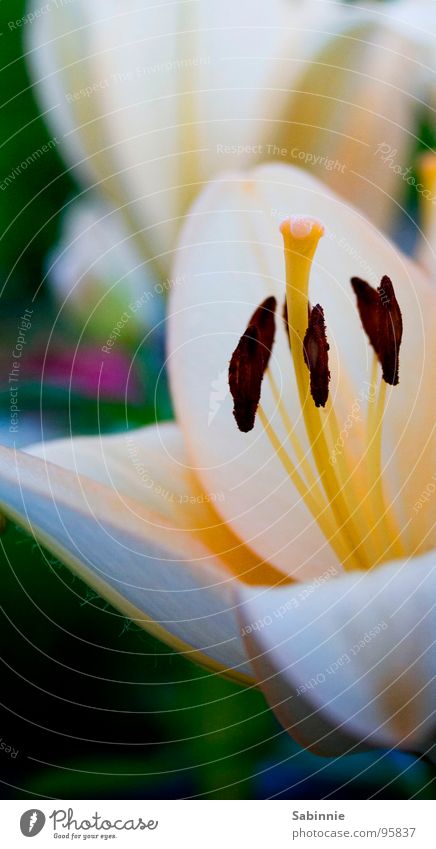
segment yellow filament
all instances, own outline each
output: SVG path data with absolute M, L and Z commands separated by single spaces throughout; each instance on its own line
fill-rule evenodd
M 354 464 L 349 460 L 347 446 L 344 444 L 340 451 L 336 453 L 337 463 L 337 472 L 338 482 L 342 488 L 342 492 L 348 514 L 353 521 L 354 530 L 360 534 L 361 546 L 365 548 L 365 555 L 369 563 L 373 564 L 377 559 L 378 553 L 377 543 L 372 532 L 373 522 L 373 515 L 368 500 L 368 487 L 359 462 Z M 340 445 L 340 429 L 333 403 L 329 400 L 326 407 L 325 429 L 332 445 Z
M 322 529 L 325 534 L 326 522 L 330 523 L 329 539 L 332 541 L 334 535 L 339 535 L 339 539 L 332 546 L 336 552 L 341 548 L 342 552 L 342 560 L 348 563 L 352 561 L 352 556 L 345 546 L 343 541 L 340 537 L 340 531 L 337 526 L 335 517 L 330 502 L 325 498 L 325 494 L 319 486 L 318 481 L 309 462 L 293 425 L 281 398 L 276 381 L 269 368 L 267 373 L 274 399 L 277 406 L 288 437 L 298 462 L 305 477 L 305 484 L 316 498 L 319 505 L 327 515 Z M 356 561 L 355 565 L 357 568 L 358 564 Z M 268 426 L 270 431 L 272 426 Z
M 324 229 L 320 223 L 312 219 L 305 218 L 287 219 L 281 226 L 285 249 L 286 279 L 286 292 L 291 349 L 301 406 L 308 436 L 316 465 L 328 499 L 336 518 L 338 527 L 345 539 L 355 562 L 362 567 L 371 566 L 371 559 L 362 543 L 361 536 L 353 518 L 353 511 L 349 509 L 352 502 L 349 492 L 349 482 L 336 474 L 330 461 L 330 454 L 323 421 L 319 410 L 314 404 L 309 391 L 309 372 L 304 360 L 303 343 L 308 324 L 309 281 L 313 258 Z
M 388 508 L 383 485 L 382 462 L 382 430 L 386 400 L 387 386 L 386 382 L 381 378 L 378 393 L 377 400 L 369 406 L 368 417 L 368 442 L 367 463 L 372 485 L 368 497 L 374 510 L 374 533 L 378 536 L 379 546 L 378 558 L 374 564 L 376 565 L 392 558 L 404 556 L 405 552 L 401 538 L 401 534 L 392 511 Z M 374 354 L 372 378 L 372 383 L 375 387 L 378 364 L 376 356 Z
M 259 418 L 273 448 L 289 477 L 317 523 L 324 535 L 342 563 L 346 566 L 352 562 L 353 556 L 349 549 L 341 538 L 338 530 L 331 521 L 328 515 L 326 506 L 319 501 L 316 492 L 308 488 L 284 447 L 261 405 L 259 405 L 258 412 Z
M 309 461 L 289 415 L 283 402 L 275 379 L 269 367 L 267 374 L 273 396 L 293 450 L 308 484 L 313 491 L 317 493 L 317 497 L 320 503 L 323 502 L 327 504 L 324 494 L 319 487 L 318 483 Z

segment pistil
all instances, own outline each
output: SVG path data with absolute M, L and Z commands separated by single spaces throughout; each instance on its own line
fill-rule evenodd
M 321 223 L 311 218 L 288 218 L 280 227 L 284 242 L 285 255 L 287 311 L 290 343 L 299 396 L 307 433 L 318 472 L 334 514 L 338 528 L 346 540 L 354 566 L 366 568 L 370 562 L 355 521 L 358 507 L 354 508 L 355 500 L 350 498 L 350 471 L 345 466 L 345 455 L 342 456 L 335 471 L 329 461 L 330 453 L 326 433 L 326 426 L 334 429 L 335 442 L 339 435 L 336 431 L 336 419 L 330 404 L 323 419 L 311 396 L 310 389 L 310 374 L 305 356 L 304 342 L 308 326 L 309 304 L 309 285 L 313 259 L 324 229 Z

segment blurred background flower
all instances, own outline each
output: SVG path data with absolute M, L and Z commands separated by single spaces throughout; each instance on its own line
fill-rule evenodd
M 144 331 L 162 318 L 163 307 L 159 286 L 153 283 L 147 263 L 139 251 L 137 245 L 125 228 L 123 219 L 113 209 L 105 207 L 101 201 L 75 200 L 64 219 L 62 237 L 54 251 L 49 254 L 47 265 L 47 275 L 53 285 L 53 293 L 60 310 L 65 310 L 69 318 L 74 318 L 86 337 L 91 337 L 98 341 L 109 336 L 125 309 L 129 309 L 128 320 L 124 323 L 120 337 L 121 344 L 129 346 L 142 337 Z
M 225 169 L 238 168 L 263 160 L 285 160 L 308 168 L 359 208 L 378 226 L 388 228 L 407 193 L 407 180 L 420 146 L 419 127 L 433 122 L 436 40 L 432 23 L 433 3 L 426 0 L 392 0 L 386 3 L 346 4 L 331 0 L 252 2 L 248 20 L 245 9 L 228 0 L 212 7 L 204 0 L 141 4 L 128 0 L 121 11 L 116 4 L 96 0 L 93 4 L 77 1 L 37 16 L 28 30 L 29 61 L 37 94 L 71 171 L 86 192 L 103 196 L 113 209 L 104 216 L 100 231 L 107 229 L 107 214 L 113 228 L 126 229 L 134 250 L 142 257 L 148 279 L 169 274 L 181 219 L 203 184 Z M 69 260 L 48 275 L 59 292 L 77 289 L 71 300 L 72 310 L 95 300 L 96 278 L 105 281 L 101 239 L 88 238 L 89 248 L 76 262 L 73 255 L 84 251 L 73 236 L 86 222 L 75 209 L 66 214 L 62 247 L 70 243 Z M 119 304 L 128 299 L 131 271 L 125 237 L 117 264 L 119 279 L 116 293 Z M 85 259 L 91 270 L 80 275 L 80 286 L 74 273 Z M 152 324 L 157 309 L 145 308 L 143 321 Z M 111 285 L 111 300 L 114 295 L 113 275 L 106 275 Z
M 277 65 L 289 38 L 291 5 L 285 0 L 253 0 L 248 18 L 246 8 L 229 0 L 214 4 L 201 0 L 174 3 L 126 1 L 121 9 L 116 2 L 76 0 L 34 20 L 27 39 L 35 89 L 48 122 L 61 142 L 62 153 L 86 195 L 91 189 L 101 194 L 119 215 L 138 251 L 150 265 L 155 281 L 169 274 L 180 221 L 202 184 L 236 162 L 244 164 L 257 157 L 269 123 L 277 116 L 281 94 L 271 88 Z M 67 217 L 65 239 L 69 239 L 71 225 Z
M 384 3 L 358 3 L 350 16 L 351 9 L 342 6 L 343 25 L 320 45 L 310 62 L 290 61 L 292 78 L 289 83 L 290 92 L 285 101 L 284 121 L 277 123 L 276 144 L 293 145 L 293 158 L 309 167 L 316 175 L 360 209 L 376 225 L 392 232 L 391 223 L 394 211 L 400 219 L 408 185 L 402 174 L 411 175 L 420 149 L 428 145 L 423 128 L 435 129 L 436 57 L 436 14 L 433 0 L 390 0 Z M 317 27 L 319 7 L 338 8 L 337 2 L 312 3 L 313 13 L 311 27 Z M 311 40 L 311 30 L 306 37 Z

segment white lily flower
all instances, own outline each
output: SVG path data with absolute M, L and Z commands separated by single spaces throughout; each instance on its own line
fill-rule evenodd
M 271 164 L 247 173 L 233 173 L 211 184 L 199 198 L 184 226 L 175 269 L 182 282 L 171 294 L 168 362 L 178 422 L 114 436 L 68 439 L 33 447 L 30 454 L 0 450 L 0 501 L 7 515 L 31 529 L 37 539 L 123 612 L 192 659 L 243 682 L 259 686 L 285 728 L 304 745 L 322 754 L 351 751 L 364 744 L 425 752 L 434 742 L 436 691 L 435 625 L 436 535 L 433 500 L 436 453 L 433 382 L 436 353 L 436 293 L 424 273 L 359 214 L 302 170 Z M 229 358 L 232 400 L 225 384 Z M 288 307 L 286 324 L 280 315 L 285 297 Z
M 29 59 L 35 90 L 68 164 L 84 186 L 94 186 L 125 219 L 129 230 L 147 259 L 152 258 L 157 269 L 167 275 L 172 262 L 172 250 L 181 220 L 204 183 L 223 170 L 283 156 L 276 146 L 280 136 L 290 155 L 300 142 L 299 123 L 306 121 L 297 101 L 297 117 L 294 123 L 290 102 L 307 65 L 329 46 L 333 53 L 351 53 L 350 62 L 353 66 L 359 40 L 374 28 L 365 12 L 334 1 L 255 0 L 247 7 L 229 0 L 214 4 L 206 0 L 142 3 L 126 0 L 121 10 L 115 0 L 76 0 L 36 16 L 29 28 Z M 311 127 L 306 126 L 302 153 L 321 159 L 318 145 L 311 151 Z M 349 131 L 337 134 L 332 124 L 332 134 L 323 153 L 331 155 L 330 140 L 338 139 L 343 154 Z M 326 80 L 325 68 L 320 59 L 317 79 Z M 345 191 L 351 174 L 338 188 Z M 391 179 L 388 168 L 380 169 Z
M 246 7 L 229 0 L 215 4 L 202 0 L 185 0 L 173 3 L 126 0 L 121 8 L 115 0 L 75 0 L 36 18 L 30 30 L 30 60 L 37 92 L 47 112 L 47 118 L 62 141 L 65 157 L 84 183 L 97 185 L 127 220 L 130 232 L 138 239 L 147 257 L 153 257 L 157 266 L 167 272 L 172 260 L 171 251 L 180 220 L 204 182 L 235 159 L 242 164 L 258 156 L 265 125 L 276 114 L 277 99 L 267 86 L 284 46 L 291 15 L 287 0 L 253 1 L 248 16 Z
M 277 111 L 281 95 L 270 91 L 268 82 L 283 50 L 285 23 L 290 21 L 287 0 L 254 0 L 248 17 L 244 7 L 229 0 L 215 4 L 202 0 L 184 0 L 178 3 L 125 1 L 122 6 L 112 0 L 77 0 L 73 3 L 54 5 L 43 15 L 34 1 L 35 17 L 29 30 L 29 60 L 38 97 L 71 169 L 84 187 L 92 186 L 114 210 L 112 227 L 126 228 L 143 259 L 155 288 L 168 277 L 172 261 L 172 251 L 181 219 L 203 183 L 231 161 L 248 162 L 258 159 L 265 128 Z M 68 285 L 73 290 L 70 301 L 73 313 L 81 318 L 88 302 L 95 303 L 96 273 L 83 272 L 84 261 L 97 271 L 98 285 L 113 286 L 113 273 L 103 277 L 108 265 L 99 252 L 100 239 L 89 239 L 86 225 L 82 237 L 75 238 L 68 252 L 68 261 L 61 261 L 47 276 L 57 298 L 64 299 Z M 65 216 L 60 254 L 82 221 L 76 211 Z M 124 285 L 112 290 L 122 315 L 129 298 Z M 115 262 L 122 278 L 131 274 L 123 251 Z M 145 327 L 152 327 L 157 314 L 151 303 L 143 312 Z M 71 272 L 81 271 L 79 290 Z M 100 310 L 102 325 L 107 327 L 104 311 Z
M 160 315 L 158 291 L 167 291 L 172 281 L 163 284 L 157 268 L 168 276 L 176 234 L 183 216 L 202 184 L 226 166 L 264 159 L 287 159 L 322 176 L 323 181 L 360 208 L 384 230 L 394 224 L 393 212 L 414 179 L 410 165 L 418 114 L 431 103 L 434 89 L 434 3 L 421 0 L 355 8 L 328 0 L 288 3 L 283 0 L 252 5 L 249 21 L 244 9 L 227 2 L 212 9 L 206 1 L 138 6 L 129 0 L 120 11 L 113 3 L 76 1 L 38 15 L 29 28 L 31 50 L 29 56 L 39 96 L 68 161 L 85 186 L 94 185 L 110 204 L 105 212 L 90 199 L 76 203 L 65 216 L 61 242 L 49 262 L 48 279 L 58 300 L 103 339 L 112 330 L 130 303 L 130 295 L 142 297 L 147 308 L 130 319 L 122 334 L 126 339 L 153 325 Z M 434 223 L 427 227 L 418 254 L 428 267 L 435 268 L 431 248 Z
M 252 2 L 249 9 L 230 0 L 216 4 L 201 0 L 139 4 L 126 0 L 121 11 L 114 0 L 75 1 L 38 15 L 29 28 L 29 55 L 36 91 L 68 161 L 84 184 L 97 186 L 127 220 L 129 231 L 166 274 L 172 261 L 170 250 L 182 217 L 204 183 L 226 167 L 241 167 L 267 159 L 287 160 L 310 169 L 383 226 L 392 219 L 392 203 L 404 197 L 406 185 L 391 164 L 407 169 L 415 145 L 418 116 L 433 98 L 436 19 L 433 0 L 396 0 L 387 4 L 359 4 L 358 8 L 332 0 Z

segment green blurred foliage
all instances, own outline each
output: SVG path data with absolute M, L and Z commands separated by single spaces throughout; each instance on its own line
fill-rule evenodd
M 243 688 L 202 669 L 167 648 L 119 614 L 43 550 L 27 535 L 10 524 L 0 541 L 3 551 L 3 567 L 0 573 L 0 628 L 2 695 L 3 709 L 0 714 L 0 736 L 20 752 L 14 761 L 0 754 L 0 771 L 6 798 L 54 797 L 59 798 L 246 798 L 321 798 L 329 793 L 332 798 L 410 798 L 432 798 L 430 767 L 409 755 L 379 753 L 324 760 L 301 750 L 277 724 L 258 691 Z
M 8 281 L 2 297 L 2 308 L 6 307 L 4 299 L 13 299 L 25 293 L 33 293 L 41 278 L 45 254 L 55 241 L 59 227 L 58 213 L 73 190 L 73 184 L 67 175 L 56 145 L 16 175 L 14 180 L 4 190 L 0 189 L 0 278 L 2 287 Z M 14 27 L 13 23 L 24 16 L 27 4 L 24 0 L 3 0 L 0 4 L 0 45 L 1 49 L 0 100 L 1 141 L 0 148 L 0 185 L 24 161 L 50 141 L 52 137 L 40 115 L 32 90 L 24 56 L 28 24 L 22 27 Z

